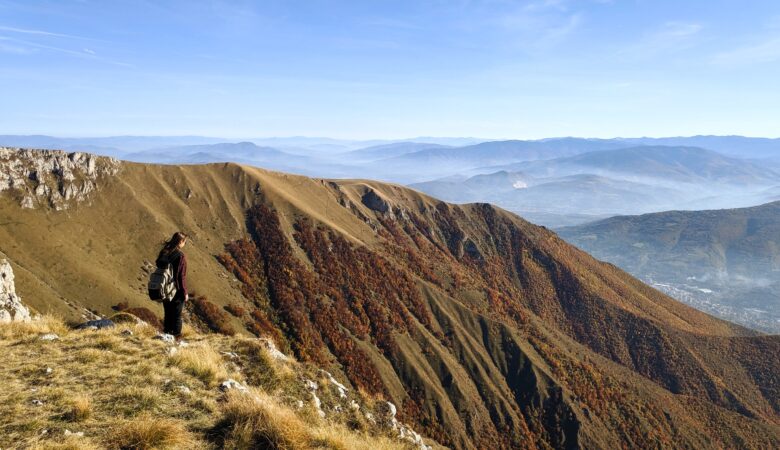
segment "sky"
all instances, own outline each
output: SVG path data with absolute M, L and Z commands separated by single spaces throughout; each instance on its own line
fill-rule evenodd
M 600 137 L 674 136 L 706 134 L 778 137 L 780 133 L 780 5 L 777 0 L 542 0 L 520 1 L 501 0 L 207 1 L 72 1 L 0 0 L 0 134 L 45 134 L 63 136 L 154 135 L 199 135 L 238 138 L 281 136 L 324 136 L 351 139 L 457 136 L 528 139 L 563 136 Z

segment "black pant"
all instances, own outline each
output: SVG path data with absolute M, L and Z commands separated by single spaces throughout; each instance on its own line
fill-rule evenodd
M 163 302 L 164 312 L 164 332 L 178 337 L 181 333 L 182 325 L 182 312 L 184 304 L 184 300 L 175 298 L 172 301 Z

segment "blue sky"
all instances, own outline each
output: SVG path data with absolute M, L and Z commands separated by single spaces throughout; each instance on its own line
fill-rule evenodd
M 396 138 L 418 136 L 472 136 L 488 138 L 536 138 L 556 136 L 616 137 L 727 134 L 779 137 L 780 129 L 780 1 L 551 0 L 513 1 L 360 0 L 352 1 L 16 1 L 0 0 L 0 134 L 44 134 L 71 136 L 199 134 L 234 138 L 301 135 L 346 138 Z

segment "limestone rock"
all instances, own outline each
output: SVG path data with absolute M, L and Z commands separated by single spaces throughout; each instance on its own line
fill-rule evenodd
M 0 323 L 9 322 L 28 322 L 31 318 L 30 311 L 21 301 L 15 290 L 14 276 L 11 265 L 4 259 L 0 261 Z
M 270 356 L 275 359 L 283 361 L 288 361 L 290 358 L 278 349 L 275 344 L 274 341 L 269 338 L 265 337 L 258 338 L 258 339 L 263 347 L 267 350 Z
M 220 385 L 219 389 L 224 392 L 235 389 L 241 392 L 248 392 L 248 389 L 240 383 L 232 379 L 224 380 Z
M 161 340 L 164 342 L 169 343 L 175 343 L 175 338 L 173 335 L 164 333 L 158 333 L 154 338 L 154 339 Z
M 14 192 L 21 198 L 20 203 L 22 208 L 50 207 L 56 210 L 67 209 L 71 204 L 84 201 L 105 178 L 115 175 L 122 165 L 118 160 L 79 152 L 69 153 L 53 150 L 37 150 L 6 147 L 0 147 L 0 194 L 4 191 Z

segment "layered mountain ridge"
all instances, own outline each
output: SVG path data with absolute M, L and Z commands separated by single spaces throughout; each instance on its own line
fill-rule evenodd
M 780 329 L 780 227 L 780 200 L 755 207 L 715 210 L 691 211 L 672 211 L 634 216 L 620 216 L 574 227 L 562 228 L 558 231 L 563 237 L 597 257 L 615 264 L 636 276 L 669 290 L 676 296 L 720 316 L 764 331 L 777 333 Z
M 760 448 L 780 446 L 780 390 L 778 358 L 780 338 L 758 334 L 684 306 L 608 264 L 598 262 L 545 229 L 488 204 L 451 205 L 400 186 L 360 180 L 329 181 L 282 174 L 241 165 L 157 166 L 122 162 L 90 195 L 90 202 L 75 203 L 61 212 L 44 205 L 24 210 L 12 189 L 0 195 L 0 210 L 6 219 L 0 227 L 0 251 L 13 263 L 19 291 L 35 309 L 79 317 L 84 308 L 104 314 L 119 301 L 151 307 L 144 295 L 143 260 L 152 259 L 162 238 L 179 228 L 193 236 L 188 251 L 193 289 L 219 306 L 242 305 L 253 313 L 233 320 L 238 327 L 273 337 L 285 349 L 343 375 L 355 386 L 399 404 L 399 416 L 442 444 L 456 448 L 576 448 L 734 446 Z M 9 160 L 34 153 L 2 154 Z M 26 188 L 35 189 L 36 179 L 26 178 Z

